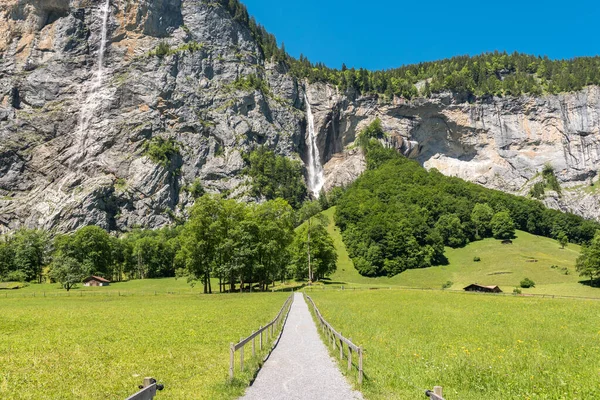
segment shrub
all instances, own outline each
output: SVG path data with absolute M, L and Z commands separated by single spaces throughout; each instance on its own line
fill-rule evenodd
M 154 55 L 159 56 L 157 57 L 162 57 L 169 54 L 170 48 L 169 44 L 164 41 L 161 41 L 158 45 L 154 51 Z
M 528 278 L 524 278 L 520 283 L 520 287 L 523 288 L 530 288 L 535 287 L 535 282 Z
M 167 167 L 170 161 L 173 156 L 179 153 L 179 148 L 176 141 L 173 138 L 165 139 L 162 137 L 158 136 L 151 139 L 151 140 L 144 143 L 145 154 L 154 162 L 164 167 Z
M 515 287 L 513 290 L 513 294 L 522 294 L 522 290 L 518 287 Z
M 453 283 L 452 281 L 448 281 L 442 285 L 442 289 L 447 289 L 451 287 L 452 287 Z
M 481 260 L 482 259 L 478 256 L 475 256 L 473 259 L 474 262 L 480 262 Z
M 14 270 L 16 271 L 11 271 L 6 274 L 5 281 L 10 282 L 26 282 L 27 280 L 27 275 L 24 271 L 18 270 Z

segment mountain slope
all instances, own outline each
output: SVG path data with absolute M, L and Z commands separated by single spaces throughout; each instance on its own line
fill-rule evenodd
M 579 254 L 579 246 L 570 244 L 564 249 L 554 240 L 519 231 L 512 245 L 503 245 L 500 241 L 489 239 L 472 243 L 463 248 L 456 249 L 446 248 L 446 255 L 449 261 L 448 265 L 406 271 L 391 278 L 384 277 L 372 278 L 361 276 L 355 268 L 344 244 L 339 229 L 335 225 L 333 218 L 335 207 L 322 212 L 329 220 L 328 231 L 334 242 L 338 256 L 337 270 L 329 279 L 337 285 L 380 287 L 392 286 L 440 289 L 448 280 L 453 283 L 450 289 L 459 290 L 472 283 L 478 283 L 484 285 L 499 285 L 504 292 L 511 292 L 526 276 L 536 283 L 536 288 L 523 289 L 523 293 L 548 294 L 573 296 L 600 297 L 598 289 L 581 284 L 581 279 L 575 271 L 575 261 Z M 475 256 L 481 257 L 481 262 L 472 261 Z M 554 264 L 559 268 L 551 268 Z M 565 276 L 565 269 L 569 271 Z
M 306 102 L 311 104 L 320 163 L 325 164 L 325 188 L 352 182 L 365 168 L 364 155 L 351 145 L 360 129 L 379 117 L 390 136 L 388 144 L 426 166 L 491 187 L 523 195 L 541 178 L 539 174 L 545 163 L 551 162 L 564 189 L 560 195 L 548 191 L 545 204 L 592 218 L 600 216 L 597 191 L 587 189 L 597 181 L 600 126 L 600 88 L 592 85 L 574 93 L 554 95 L 480 98 L 469 104 L 463 95 L 443 92 L 424 98 L 383 97 L 312 80 L 300 79 L 273 44 L 274 39 L 229 1 L 137 0 L 124 3 L 105 0 L 9 0 L 0 4 L 0 233 L 24 226 L 70 231 L 92 223 L 117 232 L 136 226 L 157 227 L 169 224 L 177 214 L 183 217 L 193 198 L 186 189 L 197 182 L 209 192 L 222 192 L 250 202 L 243 154 L 263 145 L 291 158 L 308 160 L 308 122 Z M 172 149 L 157 159 L 147 149 L 160 143 L 159 137 L 172 144 Z

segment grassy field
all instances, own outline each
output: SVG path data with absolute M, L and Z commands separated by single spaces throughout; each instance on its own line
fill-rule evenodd
M 598 322 L 600 303 L 596 300 L 544 299 L 429 291 L 381 290 L 377 291 L 317 291 L 310 294 L 326 319 L 337 329 L 365 348 L 364 370 L 367 378 L 362 388 L 367 399 L 415 399 L 423 397 L 423 390 L 442 385 L 446 399 L 476 400 L 481 399 L 579 399 L 596 398 L 600 396 L 598 355 L 600 351 L 600 334 Z M 357 370 L 352 371 L 350 380 L 355 379 Z M 341 366 L 345 372 L 345 360 Z
M 570 244 L 563 250 L 555 240 L 529 234 L 522 231 L 517 231 L 517 236 L 512 245 L 504 245 L 494 239 L 487 239 L 472 243 L 463 248 L 456 249 L 446 248 L 446 255 L 449 261 L 449 265 L 406 271 L 394 277 L 369 278 L 361 276 L 354 267 L 343 243 L 340 231 L 333 222 L 334 207 L 324 212 L 330 221 L 328 231 L 334 241 L 338 255 L 337 271 L 331 276 L 331 281 L 340 284 L 364 286 L 396 286 L 439 289 L 447 281 L 453 282 L 451 289 L 459 290 L 471 283 L 477 283 L 485 285 L 498 285 L 506 292 L 511 292 L 526 276 L 536 283 L 536 288 L 523 289 L 523 293 L 566 295 L 571 296 L 600 297 L 600 289 L 587 286 L 581 283 L 582 279 L 575 270 L 575 262 L 580 250 L 579 246 Z M 477 262 L 473 260 L 475 256 L 480 257 L 481 261 Z M 554 264 L 557 268 L 551 268 Z
M 171 295 L 200 294 L 204 291 L 201 283 L 191 287 L 185 278 L 160 278 L 156 279 L 135 280 L 119 282 L 112 282 L 109 286 L 103 287 L 86 287 L 80 284 L 78 285 L 68 293 L 60 284 L 54 283 L 41 283 L 43 284 L 32 283 L 27 286 L 17 289 L 11 289 L 15 285 L 23 285 L 18 283 L 0 283 L 0 292 L 0 298 L 13 297 L 49 297 L 104 296 L 108 297 L 112 296 L 145 295 L 160 295 L 169 294 Z M 280 282 L 275 282 L 275 291 L 288 290 L 299 288 L 298 284 L 292 281 L 289 281 L 284 284 Z M 212 285 L 213 293 L 218 293 L 219 288 L 218 283 L 218 279 L 213 279 Z M 273 290 L 271 285 L 268 290 Z
M 250 371 L 237 375 L 233 385 L 226 384 L 229 358 L 229 343 L 237 341 L 271 320 L 279 310 L 288 294 L 277 293 L 273 294 L 238 294 L 205 296 L 193 295 L 108 297 L 100 298 L 95 296 L 46 298 L 0 298 L 2 313 L 0 325 L 0 399 L 123 399 L 135 392 L 145 376 L 152 376 L 165 384 L 165 390 L 160 393 L 160 399 L 231 399 L 242 394 L 250 378 Z

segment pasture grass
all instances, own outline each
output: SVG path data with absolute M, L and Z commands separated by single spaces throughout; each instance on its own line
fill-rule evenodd
M 251 333 L 274 318 L 288 295 L 284 293 L 247 294 L 106 297 L 0 298 L 2 313 L 0 328 L 0 399 L 123 399 L 136 392 L 144 377 L 150 376 L 165 384 L 165 390 L 159 394 L 159 399 L 232 399 L 242 394 L 258 364 L 259 357 L 251 360 L 251 347 L 246 349 L 246 371 L 240 373 L 237 353 L 236 378 L 232 385 L 227 383 L 229 362 L 229 344 Z
M 548 299 L 471 294 L 435 291 L 379 290 L 375 291 L 319 291 L 309 292 L 325 318 L 339 331 L 364 348 L 364 369 L 366 378 L 361 388 L 367 399 L 414 399 L 423 397 L 423 391 L 437 385 L 443 386 L 446 399 L 476 400 L 481 398 L 502 400 L 513 399 L 562 399 L 567 400 L 596 398 L 600 396 L 598 355 L 600 351 L 600 332 L 598 322 L 600 303 L 596 300 Z M 356 385 L 356 370 L 346 374 L 346 360 L 340 362 L 341 369 Z M 334 350 L 331 354 L 337 359 L 338 352 Z
M 99 287 L 87 287 L 79 284 L 68 293 L 59 283 L 32 283 L 25 285 L 16 282 L 6 283 L 0 283 L 0 289 L 3 289 L 3 285 L 10 286 L 5 289 L 19 289 L 17 290 L 0 290 L 0 298 L 13 297 L 48 297 L 105 296 L 156 295 L 168 295 L 203 294 L 203 284 L 197 284 L 192 287 L 188 282 L 186 278 L 157 278 L 155 279 L 141 279 L 118 282 L 111 282 L 109 286 Z M 283 283 L 279 281 L 273 286 L 269 286 L 269 291 L 288 291 L 294 289 L 299 289 L 301 285 L 293 281 L 287 281 Z M 213 293 L 218 293 L 219 288 L 218 279 L 213 279 L 212 282 Z
M 537 236 L 518 230 L 512 245 L 504 245 L 499 241 L 491 238 L 471 243 L 464 247 L 456 249 L 446 248 L 445 254 L 449 261 L 449 265 L 419 269 L 407 270 L 393 277 L 382 277 L 372 278 L 361 276 L 355 268 L 343 242 L 340 230 L 333 221 L 335 207 L 322 212 L 329 219 L 328 232 L 333 240 L 338 256 L 337 270 L 329 279 L 335 285 L 362 286 L 380 287 L 393 286 L 440 289 L 448 280 L 452 282 L 451 290 L 459 290 L 468 285 L 474 283 L 485 285 L 499 285 L 504 292 L 510 292 L 527 276 L 537 284 L 534 288 L 522 289 L 524 294 L 549 294 L 571 296 L 600 297 L 600 289 L 583 284 L 584 278 L 579 277 L 575 269 L 575 262 L 580 253 L 580 246 L 570 243 L 565 249 L 561 249 L 557 241 L 548 238 Z M 480 257 L 481 261 L 474 262 L 475 256 Z M 557 268 L 551 268 L 554 264 Z

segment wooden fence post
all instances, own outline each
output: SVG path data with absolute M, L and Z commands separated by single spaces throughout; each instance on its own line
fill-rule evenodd
M 233 380 L 234 376 L 234 363 L 235 347 L 234 343 L 230 343 L 230 363 L 229 374 L 230 380 Z
M 242 372 L 244 369 L 244 345 L 242 345 L 240 349 L 240 368 Z M 240 338 L 240 343 L 243 339 L 244 338 Z
M 359 372 L 358 381 L 359 385 L 362 384 L 363 378 L 363 351 L 362 347 L 359 347 L 358 349 L 359 361 Z
M 263 330 L 261 325 L 260 327 L 260 332 L 259 347 L 262 352 L 263 344 Z
M 252 340 L 252 355 L 253 357 L 256 355 L 255 348 L 255 343 L 256 345 L 255 335 Z M 254 330 L 253 332 L 253 336 L 255 334 Z
M 341 332 L 340 333 L 340 337 L 339 341 L 340 347 L 340 360 L 343 360 L 343 343 L 342 336 L 343 336 Z
M 352 367 L 352 350 L 350 346 L 348 346 L 348 363 L 347 367 L 348 371 L 350 371 Z M 352 341 L 349 337 L 349 341 L 352 342 Z
M 443 396 L 443 388 L 440 386 L 434 386 L 434 394 L 442 398 Z

